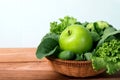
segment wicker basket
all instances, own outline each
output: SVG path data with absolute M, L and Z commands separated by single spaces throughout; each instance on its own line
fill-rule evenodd
M 97 71 L 96 71 L 92 68 L 92 64 L 91 61 L 78 61 L 68 60 L 64 60 L 48 57 L 46 57 L 49 61 L 50 64 L 54 71 L 55 71 L 68 76 L 79 77 L 84 77 L 95 76 L 99 74 L 104 72 L 105 70 L 104 69 Z

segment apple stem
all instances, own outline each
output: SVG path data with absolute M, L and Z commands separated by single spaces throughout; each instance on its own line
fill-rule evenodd
M 71 35 L 71 31 L 69 29 L 68 31 L 68 35 Z

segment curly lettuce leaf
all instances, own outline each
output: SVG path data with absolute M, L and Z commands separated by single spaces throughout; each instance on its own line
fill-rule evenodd
M 107 68 L 106 67 L 106 63 L 103 58 L 92 56 L 91 61 L 92 59 L 92 63 L 93 69 L 98 70 Z
M 119 71 L 120 69 L 120 62 L 115 63 L 113 62 L 109 62 L 109 64 L 108 62 L 106 66 L 107 70 L 108 75 L 109 74 L 113 74 Z
M 77 22 L 77 19 L 73 17 L 65 16 L 66 17 L 62 18 L 59 19 L 60 23 L 59 23 L 55 21 L 50 23 L 50 32 L 60 35 L 63 30 L 67 27 L 74 24 L 82 24 L 79 22 Z
M 93 67 L 95 70 L 106 69 L 106 72 L 109 74 L 113 74 L 120 70 L 120 40 L 116 39 L 113 39 L 108 42 L 104 42 L 94 53 L 94 55 L 92 55 L 92 63 Z
M 120 61 L 116 62 L 117 63 L 110 61 L 109 62 L 104 59 L 105 58 L 96 57 L 92 57 L 92 63 L 93 69 L 97 70 L 106 69 L 106 73 L 111 74 L 109 75 L 116 73 L 118 71 L 120 71 Z

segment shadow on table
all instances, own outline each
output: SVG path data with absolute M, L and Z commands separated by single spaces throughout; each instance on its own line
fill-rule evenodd
M 105 72 L 98 75 L 97 76 L 87 77 L 86 78 L 81 78 L 81 77 L 71 77 L 71 76 L 65 76 L 65 75 L 63 75 L 65 77 L 65 79 L 68 79 L 68 80 L 88 80 L 89 79 L 89 80 L 120 80 L 120 72 L 117 73 L 115 74 L 110 75 L 105 73 Z M 62 75 L 62 74 L 61 75 Z

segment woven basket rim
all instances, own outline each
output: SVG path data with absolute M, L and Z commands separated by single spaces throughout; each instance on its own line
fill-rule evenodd
M 64 63 L 71 63 L 84 64 L 91 64 L 93 62 L 89 60 L 84 61 L 80 61 L 72 60 L 64 60 L 52 57 L 47 56 L 46 58 L 51 61 L 54 61 Z

